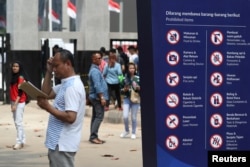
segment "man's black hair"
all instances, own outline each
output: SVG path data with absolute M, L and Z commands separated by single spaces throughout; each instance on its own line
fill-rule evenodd
M 60 53 L 60 57 L 63 62 L 67 62 L 65 61 L 70 60 L 72 67 L 74 67 L 74 57 L 72 53 L 68 50 L 64 49 L 62 49 L 58 52 Z
M 116 50 L 112 48 L 112 49 L 109 50 L 110 53 L 116 53 Z
M 105 53 L 106 53 L 106 51 L 105 47 L 101 47 L 100 50 L 100 52 Z
M 118 53 L 119 52 L 123 52 L 123 48 L 120 46 L 118 47 L 117 48 Z

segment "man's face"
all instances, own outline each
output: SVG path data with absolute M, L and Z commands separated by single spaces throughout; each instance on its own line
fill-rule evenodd
M 131 55 L 132 55 L 136 52 L 135 51 L 134 49 L 130 49 L 128 50 Z
M 56 78 L 61 79 L 66 77 L 66 75 L 65 75 L 69 66 L 67 62 L 63 62 L 60 58 L 60 53 L 56 53 L 56 55 L 54 57 L 52 62 L 53 70 L 54 73 Z
M 116 54 L 114 53 L 109 53 L 109 61 L 112 65 L 113 64 L 116 62 Z
M 101 63 L 101 59 L 102 59 L 100 54 L 98 53 L 96 53 L 93 57 L 92 62 L 93 60 L 93 64 L 95 64 L 99 66 Z

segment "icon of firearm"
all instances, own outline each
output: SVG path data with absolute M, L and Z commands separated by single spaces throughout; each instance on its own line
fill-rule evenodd
M 169 81 L 171 84 L 176 77 L 177 79 L 177 76 L 171 76 L 169 77 Z

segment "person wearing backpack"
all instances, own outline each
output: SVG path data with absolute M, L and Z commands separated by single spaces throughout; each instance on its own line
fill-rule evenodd
M 122 47 L 120 45 L 117 49 L 119 56 L 118 57 L 122 58 L 124 66 L 124 69 L 122 69 L 123 74 L 126 74 L 128 71 L 128 67 L 129 59 L 128 55 L 124 52 Z
M 10 94 L 11 106 L 11 110 L 13 114 L 13 117 L 15 125 L 17 132 L 16 143 L 13 147 L 14 150 L 20 149 L 23 148 L 23 147 L 25 143 L 25 135 L 23 125 L 23 115 L 25 106 L 27 99 L 27 94 L 20 89 L 19 90 L 19 86 L 24 82 L 27 81 L 27 76 L 25 72 L 21 63 L 17 61 L 16 61 L 12 63 L 11 67 L 12 69 L 10 85 Z

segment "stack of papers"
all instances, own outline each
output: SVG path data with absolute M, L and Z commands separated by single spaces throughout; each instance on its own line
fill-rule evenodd
M 31 98 L 36 100 L 38 98 L 36 97 L 41 97 L 48 98 L 48 95 L 43 92 L 30 82 L 28 81 L 29 82 L 24 82 L 18 87 L 21 89 L 31 97 Z

